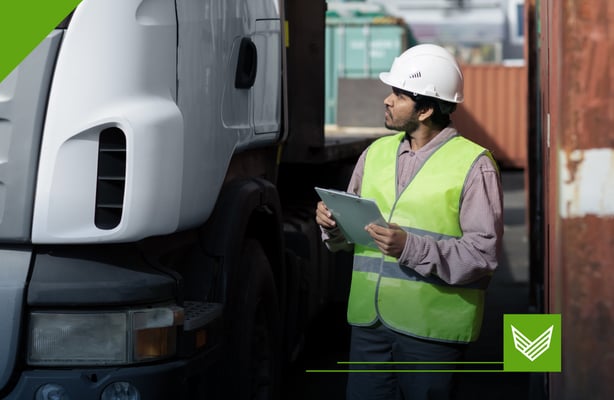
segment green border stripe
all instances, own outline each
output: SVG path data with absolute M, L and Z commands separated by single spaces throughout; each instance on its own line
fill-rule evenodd
M 4 80 L 27 55 L 79 4 L 81 0 L 0 0 L 0 55 L 0 81 Z
M 344 361 L 340 361 L 336 364 L 353 365 L 427 365 L 425 364 L 434 365 L 498 365 L 502 365 L 505 363 L 501 361 L 473 362 L 452 362 L 448 361 L 434 362 L 416 361 L 412 362 L 410 361 L 388 362 L 358 362 Z

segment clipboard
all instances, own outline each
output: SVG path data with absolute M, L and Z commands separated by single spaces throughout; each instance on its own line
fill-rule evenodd
M 368 247 L 377 248 L 372 238 L 364 229 L 365 226 L 371 223 L 386 227 L 388 226 L 379 209 L 375 201 L 371 199 L 367 199 L 353 194 L 338 190 L 315 187 L 315 190 L 331 212 L 338 225 L 348 242 L 363 245 Z

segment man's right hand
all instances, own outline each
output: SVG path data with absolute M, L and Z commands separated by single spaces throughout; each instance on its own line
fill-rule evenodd
M 336 222 L 333 217 L 331 212 L 326 206 L 323 201 L 319 201 L 317 205 L 316 212 L 316 222 L 323 228 L 329 230 L 336 228 Z

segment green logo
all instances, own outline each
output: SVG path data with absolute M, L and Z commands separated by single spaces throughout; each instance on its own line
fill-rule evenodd
M 545 372 L 561 372 L 561 314 L 505 314 L 504 319 L 504 371 Z
M 10 1 L 0 1 L 0 16 L 2 16 L 2 23 L 0 23 L 0 52 L 2 56 L 0 60 L 0 82 L 4 80 L 9 74 L 55 27 L 60 22 L 74 9 L 81 0 L 48 0 Z

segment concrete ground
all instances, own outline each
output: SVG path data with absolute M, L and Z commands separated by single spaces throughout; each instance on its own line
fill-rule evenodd
M 501 263 L 488 289 L 482 334 L 478 341 L 470 345 L 466 361 L 481 362 L 503 362 L 503 314 L 529 313 L 529 272 L 527 230 L 525 217 L 526 213 L 526 195 L 523 171 L 503 171 L 502 176 L 504 192 L 504 216 L 505 226 L 503 252 Z M 302 356 L 287 374 L 283 399 L 324 400 L 341 400 L 345 398 L 345 383 L 347 377 L 345 373 L 307 373 L 305 370 L 344 369 L 336 362 L 347 360 L 349 329 L 345 320 L 345 304 L 338 304 L 328 308 L 312 326 L 306 338 L 305 349 Z M 456 392 L 458 400 L 507 399 L 516 400 L 535 398 L 529 394 L 531 377 L 528 373 L 478 372 L 457 373 L 458 385 Z M 502 365 L 475 365 L 465 369 L 501 369 Z

